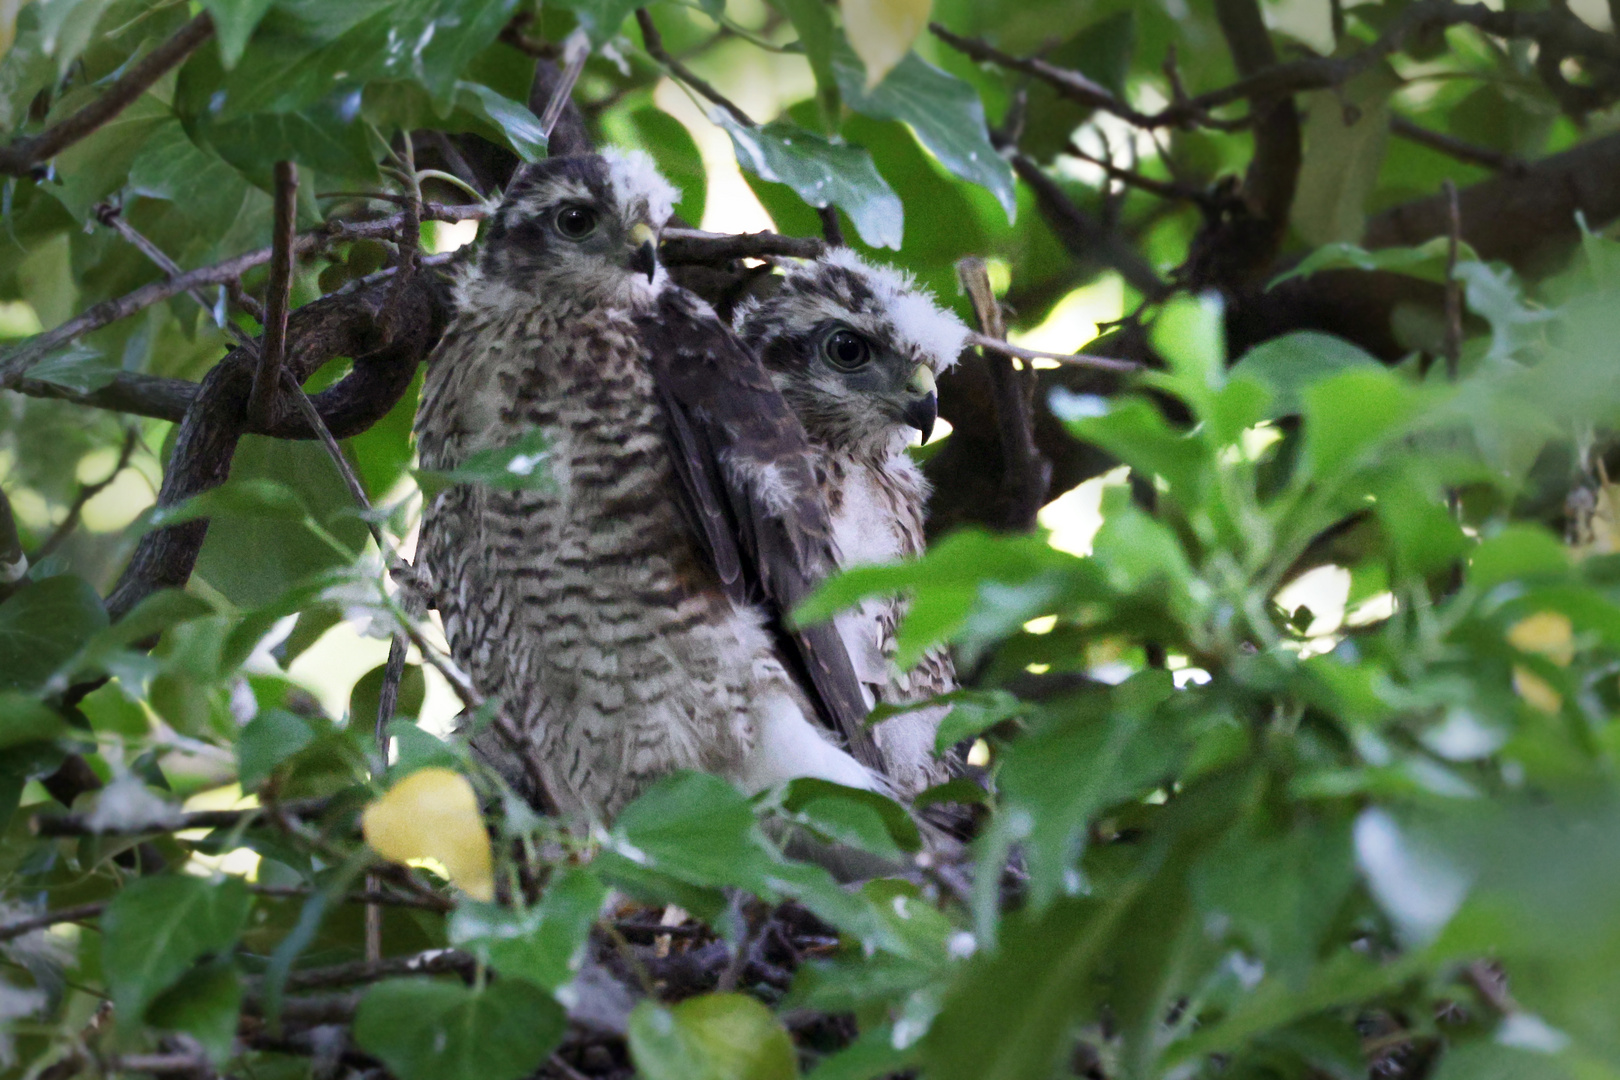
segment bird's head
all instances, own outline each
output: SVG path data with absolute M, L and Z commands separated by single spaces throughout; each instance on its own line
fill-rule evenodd
M 491 220 L 480 262 L 483 277 L 525 291 L 567 292 L 592 302 L 632 302 L 637 296 L 651 296 L 662 273 L 656 257 L 658 234 L 670 216 L 676 192 L 644 153 L 612 151 L 549 159 L 524 168 L 516 176 Z
M 819 260 L 790 268 L 774 296 L 742 305 L 734 318 L 739 335 L 758 352 L 813 441 L 833 449 L 859 453 L 884 453 L 908 440 L 913 429 L 927 439 L 937 416 L 936 376 L 954 364 L 966 343 L 968 328 L 901 272 L 867 263 L 850 249 L 840 247 Z

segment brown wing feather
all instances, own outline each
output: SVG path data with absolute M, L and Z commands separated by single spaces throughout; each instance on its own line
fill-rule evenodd
M 680 289 L 663 293 L 655 311 L 636 319 L 670 427 L 684 513 L 734 600 L 763 605 L 784 648 L 782 652 L 816 706 L 821 721 L 845 740 L 848 749 L 863 764 L 882 772 L 881 756 L 864 723 L 866 711 L 858 680 L 835 627 L 831 623 L 790 631 L 783 620 L 835 567 L 830 520 L 811 467 L 807 436 L 759 361 L 706 306 Z

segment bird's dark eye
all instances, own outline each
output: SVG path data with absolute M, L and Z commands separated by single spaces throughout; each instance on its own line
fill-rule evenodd
M 567 239 L 580 240 L 590 235 L 596 229 L 597 217 L 594 211 L 585 206 L 567 206 L 558 212 L 555 220 L 558 232 Z
M 840 329 L 829 335 L 824 342 L 823 351 L 828 361 L 834 366 L 842 370 L 850 371 L 860 368 L 868 362 L 871 356 L 871 349 L 868 342 L 860 335 L 848 329 Z

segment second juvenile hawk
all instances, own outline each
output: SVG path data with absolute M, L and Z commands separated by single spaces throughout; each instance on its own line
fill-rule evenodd
M 926 441 L 938 414 L 935 376 L 955 364 L 967 341 L 967 327 L 901 272 L 868 263 L 848 248 L 837 248 L 820 259 L 789 268 L 773 296 L 745 302 L 734 317 L 740 335 L 761 357 L 806 430 L 832 520 L 840 567 L 885 562 L 922 555 L 928 484 L 906 450 L 912 430 Z M 869 704 L 912 704 L 955 689 L 955 674 L 948 652 L 931 650 L 909 671 L 894 664 L 897 631 L 907 603 L 900 597 L 871 598 L 839 615 L 836 624 L 850 652 Z M 878 724 L 875 732 L 893 784 L 902 794 L 913 794 L 947 775 L 934 753 L 935 736 L 946 706 L 904 711 Z
M 584 155 L 550 159 L 520 172 L 491 221 L 478 262 L 457 285 L 457 316 L 430 361 L 416 427 L 423 466 L 453 469 L 479 450 L 510 445 L 537 428 L 548 442 L 551 484 L 519 491 L 465 483 L 437 495 L 424 513 L 418 575 L 441 614 L 455 658 L 519 730 L 523 746 L 491 745 L 486 731 L 474 743 L 519 783 L 537 776 L 559 811 L 611 815 L 651 780 L 681 767 L 716 773 L 751 791 L 804 774 L 874 788 L 882 762 L 861 723 L 865 708 L 848 656 L 831 625 L 790 634 L 780 620 L 834 566 L 831 527 L 811 470 L 805 434 L 762 367 L 703 302 L 675 286 L 656 262 L 655 236 L 670 214 L 673 191 L 642 155 Z

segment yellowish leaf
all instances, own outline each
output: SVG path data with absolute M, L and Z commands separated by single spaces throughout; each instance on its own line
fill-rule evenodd
M 443 865 L 452 883 L 475 899 L 486 902 L 495 898 L 491 846 L 472 786 L 464 776 L 448 768 L 430 767 L 413 772 L 365 809 L 362 820 L 365 839 L 374 852 L 393 862 L 404 863 L 419 859 L 434 859 Z
M 0 0 L 0 59 L 4 58 L 15 40 L 16 22 L 21 9 L 29 0 Z
M 931 9 L 931 0 L 840 0 L 847 38 L 866 68 L 866 89 L 871 90 L 903 59 L 927 23 Z
M 1544 680 L 1520 665 L 1515 665 L 1513 671 L 1513 684 L 1515 690 L 1521 698 L 1534 708 L 1549 714 L 1556 714 L 1561 708 L 1562 696 Z
M 1569 665 L 1574 657 L 1573 628 L 1568 616 L 1555 612 L 1539 612 L 1521 620 L 1510 629 L 1507 635 L 1508 642 L 1522 652 L 1542 655 L 1561 667 Z

